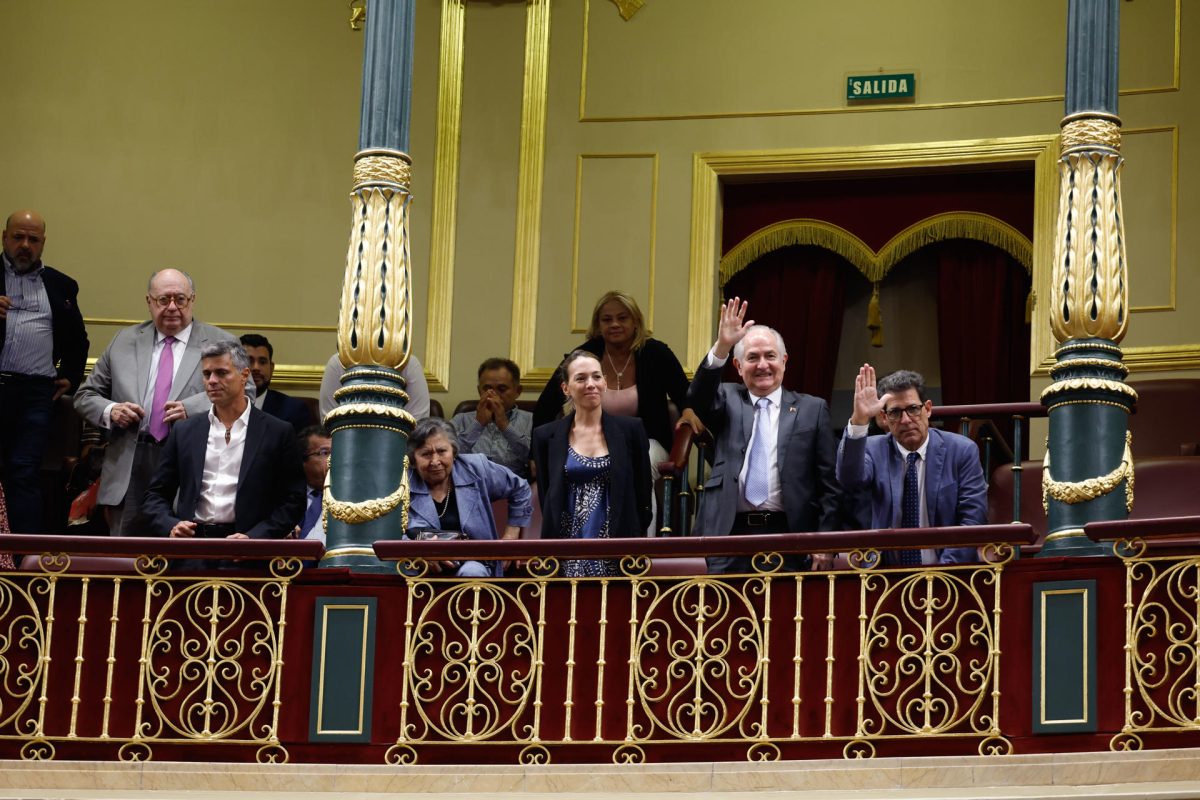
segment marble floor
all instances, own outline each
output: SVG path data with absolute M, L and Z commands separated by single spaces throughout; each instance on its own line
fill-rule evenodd
M 261 765 L 166 762 L 133 763 L 87 762 L 6 762 L 0 770 L 0 798 L 185 798 L 189 800 L 338 797 L 343 798 L 479 798 L 483 793 L 498 799 L 573 794 L 594 798 L 742 798 L 749 792 L 770 792 L 772 797 L 839 800 L 870 798 L 1005 800 L 1009 798 L 1131 798 L 1165 800 L 1200 798 L 1200 750 L 1179 749 L 1136 752 L 1026 755 L 983 757 L 878 758 L 867 761 L 844 760 L 760 763 L 701 763 L 636 765 L 460 766 Z

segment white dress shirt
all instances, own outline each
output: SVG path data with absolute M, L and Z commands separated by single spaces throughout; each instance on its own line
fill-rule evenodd
M 230 440 L 226 443 L 226 425 L 217 418 L 212 408 L 208 413 L 210 425 L 199 496 L 196 509 L 196 521 L 208 524 L 232 524 L 235 520 L 235 506 L 239 474 L 242 461 L 251 405 L 248 401 L 244 411 L 234 422 L 230 429 Z

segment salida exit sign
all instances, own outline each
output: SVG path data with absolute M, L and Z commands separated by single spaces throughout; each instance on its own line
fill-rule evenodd
M 848 102 L 880 100 L 915 99 L 915 73 L 906 73 L 848 76 L 846 83 L 846 98 Z

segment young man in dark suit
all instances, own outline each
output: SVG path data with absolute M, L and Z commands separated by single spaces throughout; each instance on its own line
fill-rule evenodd
M 264 412 L 291 423 L 296 434 L 315 423 L 309 407 L 301 400 L 278 391 L 269 389 L 275 366 L 273 359 L 273 346 L 266 337 L 258 334 L 244 334 L 239 338 L 250 360 L 250 372 L 256 391 L 255 405 Z
M 154 535 L 180 537 L 235 538 L 284 538 L 293 531 L 304 510 L 304 478 L 295 433 L 290 425 L 255 408 L 245 392 L 250 376 L 247 354 L 239 343 L 223 341 L 207 346 L 201 354 L 201 369 L 211 407 L 207 414 L 190 416 L 171 428 L 159 467 L 142 504 Z

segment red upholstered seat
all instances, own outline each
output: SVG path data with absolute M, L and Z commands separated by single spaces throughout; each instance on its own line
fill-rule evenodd
M 1200 379 L 1156 379 L 1129 382 L 1138 393 L 1137 412 L 1129 417 L 1129 428 L 1132 433 L 1132 451 L 1135 459 L 1186 455 L 1191 456 L 1200 455 L 1200 420 L 1192 411 L 1200 407 Z
M 1173 456 L 1150 458 L 1135 458 L 1135 497 L 1130 519 L 1143 519 L 1179 516 L 1200 515 L 1200 456 Z M 1020 521 L 1028 523 L 1039 533 L 1039 545 L 1047 531 L 1047 519 L 1042 507 L 1042 461 L 1023 461 L 1020 507 Z M 988 522 L 1000 524 L 1012 521 L 1013 474 L 1010 465 L 1003 465 L 993 472 L 989 495 Z

